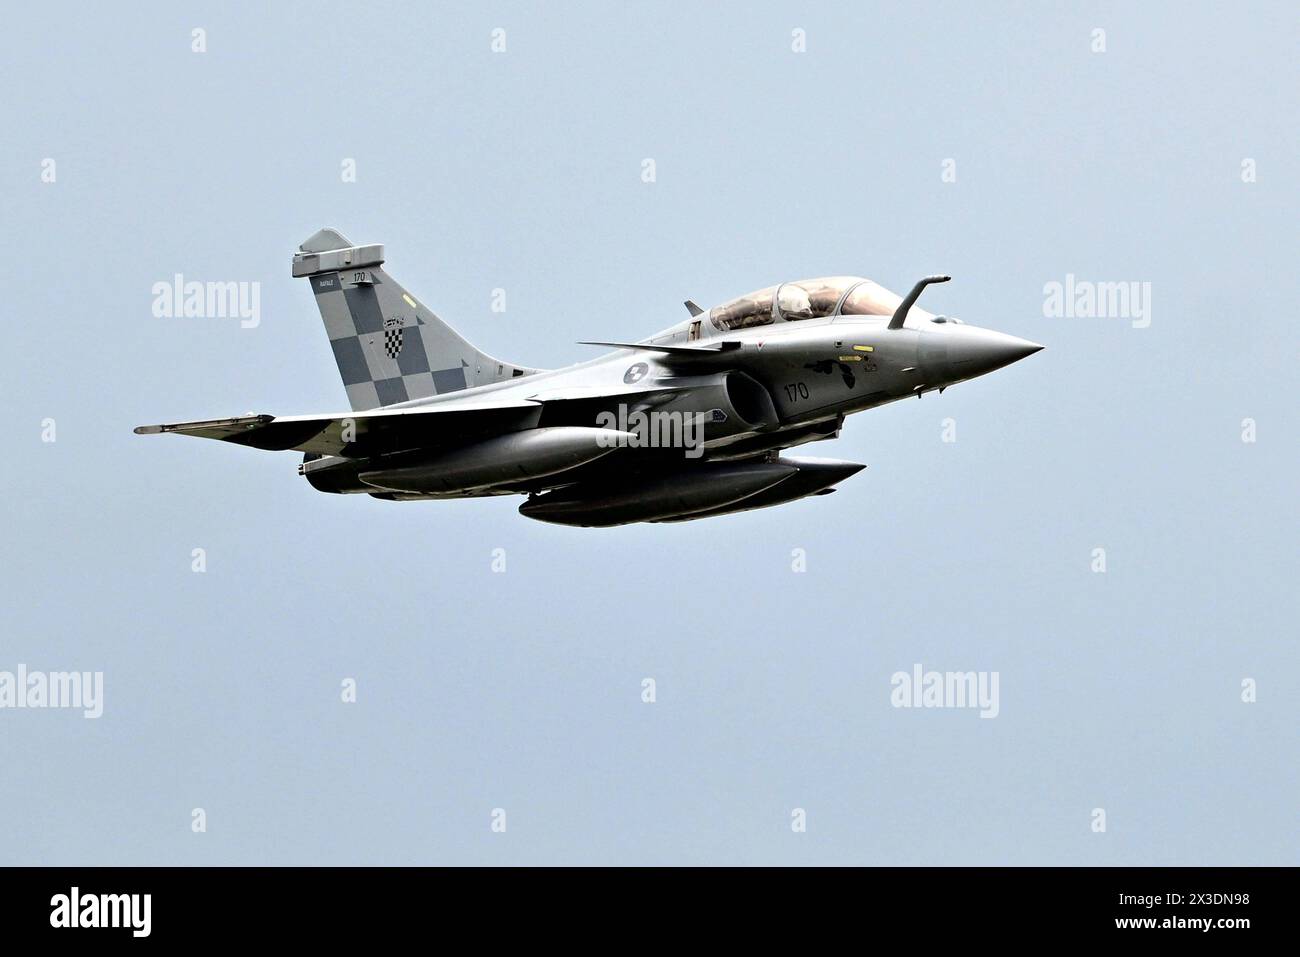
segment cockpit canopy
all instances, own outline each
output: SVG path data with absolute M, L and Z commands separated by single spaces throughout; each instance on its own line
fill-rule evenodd
M 748 328 L 783 321 L 793 321 L 839 315 L 892 316 L 903 298 L 870 280 L 851 276 L 837 276 L 783 283 L 742 296 L 710 309 L 709 316 L 715 328 L 724 331 Z M 929 318 L 933 316 L 914 306 L 909 314 Z

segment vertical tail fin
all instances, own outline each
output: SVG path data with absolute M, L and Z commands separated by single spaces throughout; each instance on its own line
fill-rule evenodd
M 293 276 L 309 278 L 353 410 L 376 408 L 533 374 L 538 370 L 507 363 L 480 352 L 399 285 L 381 267 L 385 257 L 382 244 L 354 246 L 336 231 L 325 227 L 303 242 L 292 260 Z

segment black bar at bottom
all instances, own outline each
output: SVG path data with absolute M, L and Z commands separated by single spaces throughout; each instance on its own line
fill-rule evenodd
M 1079 939 L 1101 937 L 1180 943 L 1197 937 L 1225 944 L 1284 933 L 1295 870 L 1278 868 L 1138 868 L 516 869 L 340 868 L 13 868 L 0 870 L 0 922 L 7 943 L 39 938 L 41 943 L 73 942 L 82 945 L 153 940 L 170 944 L 286 941 L 337 945 L 402 939 L 416 929 L 451 935 L 465 929 L 481 940 L 519 933 L 577 939 L 626 931 L 629 940 L 694 941 L 719 934 L 734 941 L 788 932 L 820 940 L 830 933 L 875 934 L 891 928 L 920 933 L 917 942 Z

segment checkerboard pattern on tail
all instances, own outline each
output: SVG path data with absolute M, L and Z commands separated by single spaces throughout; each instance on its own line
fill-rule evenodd
M 392 279 L 382 268 L 384 254 L 383 245 L 355 246 L 334 229 L 322 229 L 303 243 L 293 259 L 293 276 L 309 278 L 352 410 L 370 409 L 439 395 L 534 373 L 538 371 L 498 360 L 478 350 Z
M 385 319 L 384 342 L 384 352 L 391 359 L 396 360 L 403 348 L 403 331 L 400 318 Z

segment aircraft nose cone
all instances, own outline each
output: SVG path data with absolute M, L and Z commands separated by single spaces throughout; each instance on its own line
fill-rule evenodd
M 1017 339 L 1018 347 L 1021 351 L 1012 361 L 1020 359 L 1036 353 L 1044 349 L 1044 346 L 1028 340 Z
M 953 372 L 962 378 L 980 375 L 1001 368 L 1044 349 L 1042 345 L 1013 336 L 991 330 L 968 327 L 949 342 L 948 357 Z

